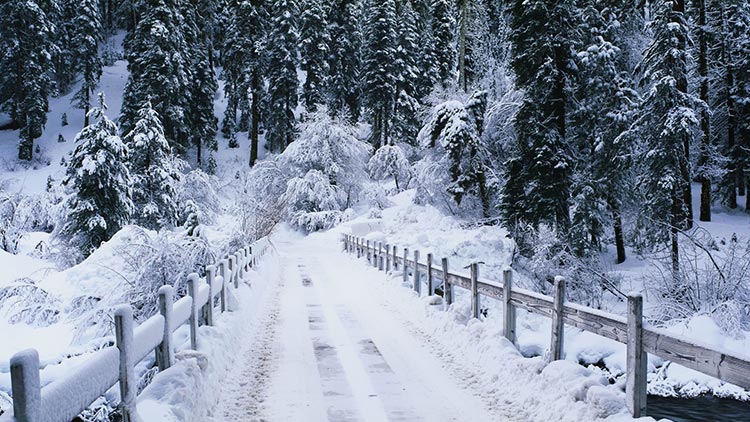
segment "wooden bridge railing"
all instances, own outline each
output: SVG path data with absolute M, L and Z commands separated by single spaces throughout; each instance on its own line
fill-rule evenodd
M 123 422 L 141 421 L 136 412 L 137 381 L 134 366 L 155 350 L 155 359 L 160 371 L 169 368 L 174 362 L 173 333 L 186 322 L 190 327 L 190 345 L 193 350 L 197 350 L 199 339 L 196 332 L 201 319 L 208 325 L 214 325 L 214 314 L 218 299 L 220 312 L 227 311 L 227 288 L 232 285 L 236 288 L 267 250 L 269 243 L 267 238 L 262 238 L 251 245 L 240 249 L 219 261 L 218 266 L 207 266 L 205 280 L 200 279 L 197 273 L 190 274 L 188 280 L 188 295 L 174 302 L 173 286 L 162 286 L 158 292 L 159 314 L 151 317 L 138 326 L 134 327 L 132 307 L 123 304 L 115 312 L 115 346 L 104 348 L 94 353 L 81 365 L 41 388 L 39 357 L 36 350 L 28 349 L 15 354 L 10 360 L 13 412 L 0 416 L 0 422 L 67 422 L 72 420 L 119 381 L 121 400 L 119 407 Z
M 577 304 L 565 302 L 565 280 L 561 277 L 556 277 L 553 297 L 512 286 L 512 270 L 503 271 L 503 284 L 492 281 L 479 279 L 478 263 L 470 264 L 470 275 L 449 272 L 447 258 L 442 258 L 439 269 L 434 266 L 432 254 L 427 254 L 426 261 L 419 262 L 420 251 L 415 250 L 410 260 L 408 248 L 403 248 L 403 254 L 399 256 L 397 246 L 363 239 L 350 235 L 343 235 L 344 250 L 360 257 L 365 256 L 371 264 L 381 270 L 402 269 L 404 283 L 411 277 L 414 290 L 421 295 L 422 279 L 426 279 L 428 294 L 433 294 L 436 280 L 440 280 L 444 286 L 444 301 L 446 308 L 454 301 L 454 285 L 469 290 L 471 294 L 471 310 L 473 317 L 479 318 L 481 296 L 486 296 L 499 300 L 503 305 L 504 336 L 512 343 L 516 344 L 516 309 L 520 308 L 552 319 L 551 344 L 547 357 L 548 361 L 563 359 L 564 323 L 569 325 L 627 345 L 626 400 L 628 408 L 634 417 L 645 416 L 647 384 L 647 352 L 705 374 L 750 390 L 750 357 L 737 355 L 717 350 L 711 346 L 676 336 L 661 329 L 645 325 L 643 319 L 643 300 L 640 294 L 629 294 L 627 318 Z

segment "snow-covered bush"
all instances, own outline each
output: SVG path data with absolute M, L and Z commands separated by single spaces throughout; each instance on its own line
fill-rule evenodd
M 291 225 L 309 232 L 328 229 L 340 222 L 341 211 L 337 191 L 331 184 L 328 177 L 319 170 L 310 170 L 302 177 L 295 177 L 288 181 L 286 194 L 288 207 L 288 213 Z
M 230 211 L 238 217 L 238 235 L 247 236 L 247 240 L 253 240 L 268 235 L 276 224 L 284 218 L 286 210 L 285 199 L 285 194 L 287 187 L 288 174 L 277 155 L 274 159 L 263 160 L 256 163 L 244 181 L 242 189 L 236 193 L 236 202 Z
M 454 213 L 456 207 L 460 207 L 467 196 L 472 196 L 479 200 L 484 218 L 489 217 L 491 209 L 491 192 L 494 179 L 489 159 L 489 154 L 481 138 L 486 107 L 486 93 L 481 92 L 475 94 L 464 103 L 455 100 L 444 102 L 436 107 L 428 123 L 423 127 L 418 136 L 418 140 L 425 152 L 423 159 L 415 165 L 416 186 L 418 190 L 416 200 L 424 202 L 431 202 L 445 205 Z
M 178 210 L 185 210 L 187 206 L 188 200 L 192 202 L 198 210 L 198 218 L 204 224 L 213 224 L 220 210 L 220 202 L 217 194 L 216 179 L 212 176 L 199 169 L 195 169 L 183 175 L 176 186 L 175 193 L 176 202 Z M 182 214 L 179 224 L 183 225 L 188 215 Z
M 373 180 L 382 180 L 388 178 L 393 178 L 397 191 L 403 190 L 408 184 L 409 179 L 411 175 L 410 165 L 401 147 L 394 145 L 384 145 L 376 151 L 376 152 L 370 159 L 368 163 L 368 169 L 370 176 Z
M 48 326 L 57 322 L 60 314 L 61 301 L 43 289 L 33 284 L 31 280 L 25 279 L 21 279 L 8 286 L 0 289 L 0 308 L 5 314 L 9 316 L 9 322 L 13 324 L 18 323 L 22 323 L 37 326 Z
M 44 193 L 31 195 L 15 194 L 0 191 L 0 249 L 10 253 L 17 253 L 18 243 L 25 233 L 32 231 L 38 231 L 51 232 L 55 225 L 57 213 L 54 194 Z

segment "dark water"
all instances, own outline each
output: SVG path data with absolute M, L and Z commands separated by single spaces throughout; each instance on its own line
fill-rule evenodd
M 722 421 L 735 422 L 750 422 L 750 402 L 744 402 L 728 399 L 721 399 L 711 396 L 701 396 L 693 399 L 677 398 L 668 398 L 656 396 L 648 396 L 647 403 L 647 414 L 657 420 L 661 418 L 668 418 L 675 422 L 718 422 Z

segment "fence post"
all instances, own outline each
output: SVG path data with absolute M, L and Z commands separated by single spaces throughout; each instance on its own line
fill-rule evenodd
M 137 380 L 135 376 L 134 366 L 133 343 L 133 315 L 132 308 L 126 304 L 116 309 L 114 317 L 115 323 L 116 344 L 119 350 L 120 357 L 119 364 L 119 381 L 121 400 L 119 406 L 123 422 L 129 422 L 139 420 L 136 413 Z
M 508 269 L 503 271 L 504 286 L 503 284 L 503 298 L 504 306 L 503 304 L 504 318 L 504 337 L 514 345 L 516 341 L 516 310 L 511 301 L 512 295 L 512 270 Z
M 443 256 L 441 263 L 443 274 L 443 287 L 444 305 L 444 309 L 447 310 L 453 302 L 453 288 L 452 284 L 448 280 L 448 259 Z
M 396 270 L 398 269 L 397 258 L 397 247 L 398 246 L 394 245 L 392 247 L 392 255 L 393 269 Z
M 15 420 L 19 422 L 35 422 L 40 420 L 41 388 L 40 384 L 39 357 L 38 352 L 33 349 L 26 349 L 13 355 L 10 361 L 11 382 L 11 386 L 13 398 L 13 407 Z
M 421 287 L 419 270 L 419 266 L 418 262 L 420 254 L 418 250 L 414 250 L 414 255 L 413 280 L 413 288 L 416 293 L 421 297 Z
M 389 244 L 385 244 L 385 270 L 387 273 L 391 271 L 391 255 L 390 251 L 391 249 Z
M 360 257 L 361 259 L 361 249 L 360 240 L 357 236 L 356 241 L 356 245 L 355 247 L 358 260 Z
M 189 320 L 191 349 L 193 350 L 197 350 L 197 339 L 198 317 L 198 308 L 197 297 L 199 289 L 199 278 L 197 273 L 191 273 L 188 277 L 187 284 L 189 297 L 192 297 L 191 312 Z
M 432 265 L 433 257 L 432 253 L 428 253 L 427 256 L 427 291 L 428 289 L 427 295 L 430 296 L 433 294 L 433 280 Z
M 383 271 L 384 269 L 384 264 L 385 260 L 383 254 L 383 243 L 379 241 L 378 254 L 378 267 L 379 271 Z
M 235 261 L 236 265 L 236 273 L 234 277 L 234 286 L 236 290 L 239 287 L 239 283 L 240 279 L 244 279 L 242 259 L 241 252 L 237 252 L 234 256 Z
M 156 360 L 160 371 L 165 370 L 173 365 L 174 361 L 174 356 L 172 346 L 172 332 L 171 327 L 173 308 L 173 304 L 174 290 L 172 286 L 166 285 L 159 288 L 158 293 L 159 311 L 164 319 L 164 329 L 162 343 L 156 348 Z
M 479 318 L 480 303 L 480 299 L 478 291 L 478 278 L 479 272 L 478 263 L 472 263 L 470 266 L 471 288 L 471 313 L 473 318 Z
M 626 404 L 631 413 L 634 418 L 639 418 L 646 415 L 647 401 L 647 355 L 643 349 L 643 299 L 641 295 L 636 293 L 632 293 L 628 295 L 628 322 L 627 345 L 627 367 L 626 390 Z
M 552 327 L 550 348 L 550 352 L 548 358 L 548 362 L 559 360 L 563 358 L 564 331 L 563 312 L 563 307 L 565 299 L 565 279 L 560 276 L 556 276 L 554 282 L 554 288 L 555 290 L 552 317 Z
M 227 308 L 227 303 L 226 292 L 225 287 L 228 281 L 228 277 L 231 277 L 231 269 L 230 265 L 232 260 L 226 258 L 221 260 L 220 265 L 220 272 L 222 278 L 220 288 L 220 306 L 221 312 L 225 312 Z
M 368 239 L 366 242 L 366 248 L 365 253 L 367 258 L 367 262 L 369 263 L 373 262 L 371 261 L 370 246 L 370 242 Z
M 403 278 L 403 283 L 407 283 L 408 281 L 408 268 L 409 268 L 407 264 L 408 254 L 408 248 L 404 248 L 403 257 L 403 264 L 402 268 Z
M 214 298 L 216 293 L 214 290 L 214 280 L 216 276 L 216 271 L 217 269 L 215 265 L 208 265 L 206 268 L 206 279 L 208 284 L 209 290 L 209 296 L 208 301 L 204 309 L 204 315 L 205 323 L 210 326 L 214 326 Z M 198 291 L 196 289 L 196 294 Z
M 373 267 L 377 269 L 378 268 L 379 254 L 378 246 L 378 242 L 374 241 L 372 246 L 373 248 L 372 262 L 371 262 Z

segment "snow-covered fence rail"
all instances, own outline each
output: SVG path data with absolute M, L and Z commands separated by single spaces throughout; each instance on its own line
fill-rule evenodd
M 644 325 L 642 297 L 638 294 L 628 294 L 628 316 L 624 317 L 565 301 L 565 281 L 561 276 L 555 279 L 554 297 L 512 286 L 512 270 L 504 270 L 502 284 L 492 281 L 479 279 L 478 263 L 471 264 L 469 275 L 449 272 L 448 258 L 442 258 L 440 268 L 434 267 L 432 254 L 427 254 L 427 261 L 419 262 L 420 251 L 413 251 L 413 259 L 409 259 L 409 250 L 405 247 L 400 257 L 398 246 L 374 242 L 350 235 L 343 235 L 343 242 L 345 251 L 367 259 L 374 267 L 401 270 L 406 284 L 411 276 L 413 289 L 421 295 L 422 280 L 426 280 L 428 294 L 433 294 L 436 287 L 435 280 L 441 280 L 446 309 L 454 300 L 454 286 L 469 290 L 471 297 L 471 311 L 474 318 L 479 318 L 481 297 L 486 296 L 499 300 L 503 305 L 504 336 L 512 343 L 516 344 L 516 309 L 520 308 L 552 319 L 551 344 L 547 359 L 551 361 L 563 358 L 564 329 L 565 324 L 626 344 L 627 350 L 626 397 L 627 405 L 634 417 L 645 416 L 646 404 L 646 358 L 649 353 L 746 389 L 750 389 L 750 358 L 727 353 L 692 340 L 678 337 L 661 329 Z
M 196 351 L 199 344 L 197 329 L 201 319 L 208 325 L 214 325 L 214 310 L 218 298 L 221 311 L 227 310 L 227 289 L 232 285 L 236 288 L 267 250 L 269 243 L 268 238 L 262 238 L 251 245 L 240 249 L 219 261 L 218 266 L 207 266 L 205 282 L 195 272 L 188 277 L 188 295 L 174 302 L 173 287 L 163 285 L 159 290 L 159 314 L 151 317 L 138 326 L 134 327 L 132 307 L 124 304 L 115 311 L 115 346 L 102 349 L 94 353 L 81 365 L 41 388 L 39 357 L 36 350 L 28 349 L 15 354 L 10 360 L 13 407 L 12 413 L 0 416 L 0 422 L 67 422 L 72 420 L 98 398 L 119 382 L 121 401 L 119 407 L 123 422 L 139 421 L 136 410 L 137 381 L 134 366 L 153 352 L 159 371 L 169 368 L 174 362 L 173 333 L 186 322 L 190 327 L 190 347 Z

